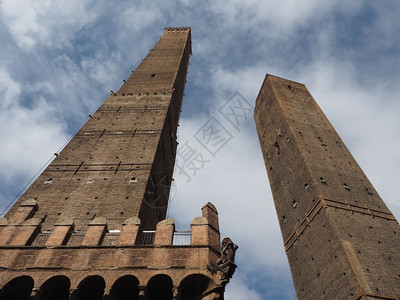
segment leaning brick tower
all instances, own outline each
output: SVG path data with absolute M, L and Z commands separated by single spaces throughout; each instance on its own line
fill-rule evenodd
M 298 299 L 400 299 L 400 228 L 398 222 L 378 194 L 313 98 L 303 84 L 267 75 L 257 98 L 255 112 L 255 121 L 283 238 L 285 250 L 288 258 Z
M 166 28 L 164 34 L 140 65 L 117 92 L 113 92 L 65 147 L 10 210 L 0 221 L 0 299 L 20 300 L 27 299 L 55 300 L 68 299 L 82 300 L 119 299 L 203 299 L 223 298 L 224 288 L 235 268 L 233 257 L 235 246 L 230 240 L 225 240 L 221 255 L 218 216 L 218 212 L 213 204 L 207 202 L 202 208 L 202 216 L 192 219 L 190 231 L 176 232 L 173 219 L 165 220 L 177 146 L 176 136 L 191 48 L 191 28 Z

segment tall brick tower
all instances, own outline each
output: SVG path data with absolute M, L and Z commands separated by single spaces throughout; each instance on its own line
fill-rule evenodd
M 267 75 L 258 96 L 255 111 L 255 119 L 260 142 L 284 242 L 285 250 L 289 261 L 298 299 L 400 299 L 400 229 L 398 223 L 340 138 L 337 133 L 303 84 Z
M 119 299 L 210 299 L 223 296 L 224 288 L 235 268 L 232 256 L 226 257 L 236 248 L 231 241 L 225 240 L 225 255 L 220 253 L 220 241 L 217 209 L 209 202 L 202 207 L 202 217 L 193 218 L 190 232 L 176 232 L 173 219 L 165 219 L 177 145 L 176 135 L 191 47 L 190 28 L 166 28 L 163 36 L 118 92 L 113 92 L 60 153 L 55 153 L 56 157 L 0 222 L 0 299 L 20 300 L 25 299 L 74 299 L 78 300 Z

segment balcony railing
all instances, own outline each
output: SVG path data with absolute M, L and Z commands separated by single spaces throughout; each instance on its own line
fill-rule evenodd
M 141 231 L 143 232 L 138 232 L 135 244 L 138 245 L 153 245 L 154 243 L 155 231 Z
M 172 245 L 177 246 L 181 246 L 190 245 L 191 237 L 191 231 L 175 231 L 173 235 L 173 240 Z M 155 231 L 141 231 L 143 232 L 138 232 L 136 240 L 135 245 L 141 246 L 148 245 L 154 245 Z M 85 231 L 70 231 L 68 239 L 65 245 L 68 246 L 80 246 L 85 235 Z M 117 246 L 120 232 L 119 230 L 113 230 L 106 233 L 101 244 L 101 245 L 106 246 Z M 51 231 L 43 231 L 36 236 L 31 245 L 34 246 L 44 246 L 46 242 L 50 235 Z
M 173 241 L 173 245 L 181 246 L 186 245 L 190 245 L 191 237 L 191 232 L 189 231 L 176 231 L 174 232 Z

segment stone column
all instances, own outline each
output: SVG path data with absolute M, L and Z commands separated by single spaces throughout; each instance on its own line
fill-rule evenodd
M 77 288 L 71 288 L 69 294 L 69 300 L 77 300 L 78 290 Z
M 139 295 L 138 299 L 141 300 L 145 300 L 146 298 L 146 294 L 145 292 L 147 287 L 145 286 L 141 285 L 137 288 L 139 288 Z
M 29 295 L 29 300 L 40 300 L 42 295 L 40 288 L 33 288 L 30 297 Z
M 110 298 L 110 288 L 105 287 L 107 288 L 104 289 L 103 300 L 109 300 Z

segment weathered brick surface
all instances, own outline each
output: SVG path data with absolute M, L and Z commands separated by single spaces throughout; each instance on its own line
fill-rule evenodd
M 218 214 L 217 210 L 214 205 L 208 202 L 208 203 L 203 206 L 202 209 L 202 216 L 206 218 L 208 221 L 210 226 L 211 226 L 218 231 L 219 231 L 219 225 Z
M 174 232 L 175 230 L 175 226 L 174 222 L 172 218 L 165 220 L 158 223 L 154 241 L 155 246 L 156 245 L 172 245 Z
M 56 246 L 63 245 L 66 243 L 69 233 L 71 230 L 71 226 L 67 225 L 65 226 L 55 226 L 48 239 L 45 244 L 47 246 Z
M 196 245 L 205 245 L 203 244 L 210 245 L 217 249 L 219 248 L 220 238 L 219 230 L 215 229 L 216 228 L 210 225 L 210 220 L 204 217 L 197 217 L 192 220 L 191 225 L 191 244 Z M 215 221 L 214 217 L 211 221 Z
M 82 243 L 83 246 L 95 246 L 100 245 L 107 230 L 106 225 L 93 225 L 88 227 L 85 233 Z
M 34 226 L 17 226 L 14 231 L 13 233 L 13 237 L 9 243 L 11 245 L 18 246 L 22 246 L 29 245 L 32 240 L 33 240 L 35 236 L 40 230 L 41 229 L 37 226 L 32 225 Z
M 117 93 L 111 94 L 69 143 L 60 153 L 7 214 L 8 219 L 12 217 L 26 199 L 35 199 L 40 207 L 34 217 L 45 218 L 42 226 L 43 230 L 51 230 L 54 224 L 60 217 L 73 218 L 77 230 L 85 230 L 89 221 L 98 215 L 107 219 L 110 229 L 119 229 L 123 221 L 128 217 L 136 216 L 141 219 L 143 228 L 154 229 L 157 222 L 165 217 L 168 198 L 168 188 L 171 182 L 177 144 L 176 134 L 189 58 L 191 52 L 190 29 L 166 29 L 165 34 Z
M 99 247 L 73 248 L 32 248 L 24 251 L 16 249 L 2 250 L 4 254 L 0 260 L 0 265 L 13 269 L 1 278 L 1 285 L 22 274 L 19 268 L 31 268 L 25 274 L 35 277 L 35 286 L 39 287 L 48 279 L 57 275 L 65 275 L 71 279 L 71 288 L 76 288 L 81 281 L 90 275 L 100 275 L 106 280 L 106 286 L 110 288 L 116 279 L 128 274 L 136 276 L 141 284 L 145 285 L 151 277 L 157 274 L 166 274 L 172 278 L 175 286 L 179 285 L 180 281 L 188 275 L 195 273 L 210 275 L 206 268 L 210 254 L 216 260 L 220 254 L 206 247 L 188 247 L 171 246 L 162 248 L 146 247 L 104 248 Z M 9 262 L 5 257 L 12 257 L 19 258 Z
M 299 83 L 267 75 L 257 99 L 255 117 L 258 134 L 285 245 L 297 293 L 299 299 L 355 299 L 361 295 L 380 295 L 388 297 L 400 297 L 400 258 L 398 252 L 400 246 L 399 225 L 374 188 L 304 85 Z
M 13 279 L 23 275 L 33 279 L 34 290 L 44 289 L 47 280 L 63 276 L 70 282 L 69 292 L 72 296 L 75 291 L 85 279 L 91 276 L 96 276 L 105 281 L 105 289 L 104 294 L 107 298 L 115 283 L 124 276 L 134 276 L 147 294 L 146 285 L 159 274 L 171 279 L 174 288 L 178 292 L 182 281 L 193 275 L 200 275 L 208 282 L 199 293 L 201 294 L 207 290 L 223 290 L 223 286 L 219 285 L 219 275 L 211 273 L 208 268 L 220 257 L 219 245 L 211 245 L 207 231 L 211 230 L 207 219 L 199 217 L 204 222 L 196 222 L 196 231 L 203 235 L 203 240 L 197 238 L 195 242 L 185 245 L 176 246 L 172 245 L 174 221 L 170 219 L 159 222 L 156 228 L 154 245 L 143 246 L 137 245 L 128 240 L 129 233 L 136 234 L 138 227 L 134 220 L 127 220 L 120 234 L 123 238 L 118 239 L 118 244 L 111 246 L 104 246 L 101 242 L 105 226 L 102 218 L 96 218 L 88 228 L 81 244 L 73 246 L 62 245 L 62 236 L 64 225 L 58 225 L 52 233 L 57 233 L 51 243 L 45 243 L 41 246 L 20 246 L 14 245 L 0 246 L 0 286 L 4 286 Z M 14 226 L 19 229 L 26 228 L 33 229 L 33 226 Z M 54 241 L 59 240 L 58 246 Z M 127 228 L 127 233 L 123 231 Z
M 123 224 L 118 240 L 117 244 L 123 246 L 131 246 L 135 245 L 136 238 L 139 231 L 140 221 L 138 218 L 133 217 Z
M 201 296 L 208 300 L 223 294 L 224 288 L 220 271 L 208 269 L 220 257 L 218 216 L 215 207 L 209 202 L 203 212 L 202 222 L 195 224 L 193 243 L 185 245 L 174 246 L 174 221 L 170 219 L 162 221 L 165 217 L 177 146 L 176 134 L 191 46 L 190 28 L 167 28 L 164 35 L 137 69 L 117 93 L 113 92 L 6 215 L 7 219 L 0 219 L 0 299 L 89 299 L 173 299 L 196 299 Z M 154 241 L 140 241 L 142 236 L 153 237 Z
M 30 206 L 24 205 L 20 205 L 14 214 L 8 221 L 11 224 L 21 224 L 26 220 L 29 218 L 30 218 L 36 213 L 37 209 L 37 205 L 28 205 Z
M 10 242 L 14 235 L 15 230 L 19 227 L 13 226 L 3 226 L 1 227 L 0 228 L 0 245 L 4 245 Z

